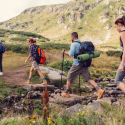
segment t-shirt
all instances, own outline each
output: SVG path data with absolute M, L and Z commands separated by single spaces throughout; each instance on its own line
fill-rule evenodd
M 32 54 L 31 59 L 32 62 L 36 60 L 36 44 L 32 44 L 31 46 L 30 44 L 30 54 Z
M 68 52 L 69 56 L 74 56 L 74 55 L 79 53 L 80 44 L 77 42 L 73 42 L 70 47 L 70 51 Z M 76 65 L 77 66 L 81 64 L 79 63 L 77 58 L 74 58 L 73 61 L 73 65 Z M 80 42 L 82 41 L 79 40 L 75 40 Z

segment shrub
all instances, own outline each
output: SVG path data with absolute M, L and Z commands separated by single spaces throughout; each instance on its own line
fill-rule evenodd
M 68 71 L 71 67 L 72 66 L 72 62 L 68 60 L 65 60 L 63 64 L 64 71 Z M 62 62 L 61 61 L 60 66 L 61 64 L 60 69 L 62 68 L 61 65 L 62 67 Z
M 78 29 L 83 29 L 83 27 L 79 27 Z
M 113 56 L 120 57 L 122 53 L 122 51 L 112 51 L 110 50 L 105 53 L 109 56 Z
M 16 38 L 11 38 L 11 40 L 16 41 L 27 41 L 27 38 L 19 37 L 14 37 Z

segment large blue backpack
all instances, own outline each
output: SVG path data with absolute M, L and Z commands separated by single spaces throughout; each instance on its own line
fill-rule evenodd
M 88 41 L 83 42 L 75 41 L 76 42 L 80 44 L 80 46 L 79 53 L 74 55 L 74 58 L 77 58 L 78 55 L 81 55 L 87 53 L 90 55 L 90 54 L 94 54 L 95 47 L 94 46 L 92 42 Z M 89 67 L 91 65 L 92 61 L 91 56 L 88 60 L 84 61 L 83 61 L 78 62 L 84 67 Z
M 1 42 L 0 45 L 0 54 L 1 54 L 5 52 L 5 48 L 3 44 Z

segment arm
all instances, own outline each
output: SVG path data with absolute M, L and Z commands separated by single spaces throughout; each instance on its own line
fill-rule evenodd
M 69 56 L 68 52 L 64 50 L 62 50 L 62 54 L 63 53 L 68 56 Z
M 31 53 L 25 61 L 26 64 L 27 62 L 30 58 L 31 58 L 32 54 Z
M 124 51 L 123 52 L 122 59 L 119 69 L 120 72 L 123 72 L 124 70 L 125 57 L 125 34 L 124 31 L 121 35 L 121 38 L 123 42 Z
M 70 50 L 71 51 L 67 52 L 63 50 L 61 51 L 65 53 L 63 54 L 66 54 L 68 56 L 74 56 L 75 52 L 75 45 L 73 44 L 71 44 Z

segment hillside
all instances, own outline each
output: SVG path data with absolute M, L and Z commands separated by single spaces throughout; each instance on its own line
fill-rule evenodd
M 108 45 L 112 45 L 117 46 L 120 44 L 118 43 L 119 37 L 119 32 L 118 34 L 115 28 L 114 21 L 119 17 L 123 16 L 125 13 L 124 0 L 75 0 L 69 2 L 65 4 L 42 6 L 35 7 L 24 10 L 21 14 L 16 17 L 4 22 L 0 22 L 0 28 L 15 30 L 20 31 L 24 31 L 36 33 L 44 36 L 51 39 L 52 42 L 67 43 L 71 42 L 70 37 L 71 32 L 75 31 L 78 32 L 81 40 L 90 40 L 95 44 L 104 44 L 108 42 L 109 42 Z

